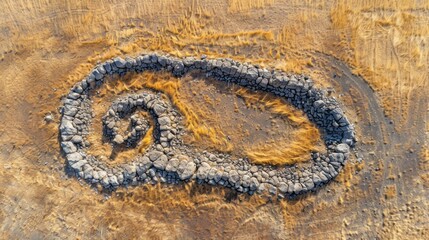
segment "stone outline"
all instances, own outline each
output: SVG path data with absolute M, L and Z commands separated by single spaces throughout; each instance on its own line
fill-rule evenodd
M 67 164 L 78 176 L 93 184 L 101 184 L 104 188 L 113 189 L 119 186 L 136 185 L 140 182 L 147 183 L 165 182 L 176 183 L 193 179 L 200 183 L 207 183 L 213 185 L 220 185 L 251 194 L 256 193 L 267 193 L 281 197 L 308 192 L 328 182 L 337 176 L 350 154 L 350 149 L 356 141 L 354 129 L 335 99 L 327 96 L 323 90 L 313 88 L 313 81 L 305 75 L 288 74 L 281 71 L 263 69 L 256 65 L 238 62 L 231 59 L 207 59 L 204 55 L 199 59 L 193 57 L 177 58 L 166 55 L 144 54 L 134 58 L 128 57 L 124 60 L 118 57 L 97 65 L 88 76 L 74 85 L 64 101 L 60 129 L 61 147 L 65 154 Z M 185 147 L 180 140 L 181 129 L 175 122 L 175 127 L 164 127 L 159 123 L 160 115 L 153 114 L 155 108 L 161 106 L 166 109 L 166 116 L 177 123 L 181 116 L 169 103 L 160 100 L 159 95 L 147 93 L 140 95 L 130 95 L 124 99 L 129 102 L 129 112 L 133 112 L 133 101 L 142 101 L 148 96 L 158 103 L 148 107 L 148 102 L 139 105 L 149 111 L 157 123 L 155 142 L 143 156 L 138 156 L 130 163 L 110 168 L 93 156 L 85 154 L 87 135 L 92 114 L 88 92 L 103 83 L 107 75 L 123 75 L 127 72 L 135 72 L 139 73 L 145 71 L 168 71 L 178 78 L 191 71 L 199 71 L 214 79 L 230 82 L 255 90 L 269 92 L 283 98 L 295 107 L 305 112 L 310 121 L 314 122 L 321 131 L 327 148 L 327 154 L 312 153 L 310 163 L 283 167 L 252 164 L 245 158 L 232 161 L 227 154 L 197 153 Z M 113 116 L 117 113 L 113 110 Z

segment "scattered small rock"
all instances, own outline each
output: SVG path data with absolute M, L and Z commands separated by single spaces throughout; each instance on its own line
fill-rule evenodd
M 47 123 L 51 123 L 53 120 L 53 115 L 50 113 L 49 113 L 44 117 L 44 121 Z

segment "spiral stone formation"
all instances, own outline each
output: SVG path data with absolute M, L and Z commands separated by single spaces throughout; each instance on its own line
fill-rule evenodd
M 140 183 L 175 183 L 193 180 L 198 182 L 224 186 L 240 192 L 253 193 L 267 193 L 281 197 L 307 192 L 328 182 L 338 175 L 346 160 L 355 141 L 354 127 L 348 120 L 334 98 L 326 97 L 324 90 L 314 89 L 312 80 L 305 76 L 285 73 L 280 71 L 263 69 L 258 66 L 227 59 L 207 59 L 204 55 L 200 58 L 187 57 L 183 59 L 155 54 L 145 54 L 134 58 L 114 58 L 96 66 L 86 78 L 75 84 L 64 100 L 60 130 L 61 144 L 68 166 L 81 178 L 92 184 L 99 184 L 108 189 L 114 189 L 121 185 L 126 186 Z M 103 119 L 103 133 L 113 144 L 134 147 L 147 132 L 151 123 L 138 115 L 132 115 L 137 110 L 148 112 L 153 119 L 154 129 L 153 135 L 154 141 L 144 154 L 139 154 L 131 161 L 115 167 L 109 167 L 98 157 L 85 153 L 88 146 L 87 138 L 92 117 L 90 91 L 104 83 L 108 75 L 122 76 L 128 72 L 140 73 L 144 71 L 168 71 L 178 78 L 191 71 L 198 71 L 213 79 L 237 84 L 255 91 L 269 92 L 283 98 L 295 107 L 305 112 L 310 121 L 314 122 L 321 131 L 327 149 L 326 154 L 312 153 L 310 162 L 291 166 L 277 166 L 252 164 L 247 158 L 232 159 L 228 154 L 204 152 L 199 152 L 190 148 L 184 144 L 181 137 L 186 132 L 181 124 L 182 116 L 168 100 L 162 99 L 159 93 L 147 92 L 132 94 L 120 98 L 112 104 Z M 119 133 L 118 121 L 131 114 L 131 129 L 126 135 Z

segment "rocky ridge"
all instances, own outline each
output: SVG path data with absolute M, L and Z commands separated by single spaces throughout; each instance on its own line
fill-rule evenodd
M 328 182 L 337 176 L 346 161 L 355 142 L 354 128 L 347 118 L 335 99 L 327 96 L 323 90 L 313 88 L 313 81 L 306 76 L 285 73 L 280 71 L 264 69 L 256 65 L 238 62 L 231 59 L 208 59 L 204 56 L 200 58 L 187 57 L 182 59 L 158 54 L 146 54 L 131 58 L 114 58 L 96 66 L 87 77 L 74 85 L 64 100 L 60 129 L 61 147 L 66 156 L 67 164 L 77 176 L 92 184 L 100 184 L 105 188 L 114 189 L 119 186 L 136 185 L 140 183 L 176 183 L 193 180 L 197 182 L 223 186 L 245 193 L 266 193 L 282 197 L 308 192 Z M 138 110 L 148 111 L 155 122 L 154 143 L 144 154 L 136 156 L 131 162 L 115 167 L 109 167 L 96 156 L 88 155 L 85 150 L 88 146 L 87 138 L 92 117 L 91 103 L 89 91 L 103 84 L 107 76 L 121 76 L 128 72 L 140 73 L 144 71 L 168 71 L 178 78 L 191 71 L 199 71 L 205 73 L 207 77 L 237 84 L 252 90 L 269 92 L 283 98 L 295 107 L 305 112 L 310 121 L 314 122 L 321 131 L 327 149 L 326 154 L 312 153 L 310 163 L 288 166 L 256 165 L 245 158 L 233 159 L 227 154 L 205 152 L 197 152 L 184 145 L 181 137 L 184 133 L 180 113 L 175 110 L 171 103 L 161 98 L 159 94 L 147 92 L 127 95 L 114 102 L 103 118 L 103 134 L 115 144 L 130 147 L 136 146 L 138 142 L 147 132 L 150 123 L 137 115 L 131 115 L 131 131 L 125 135 L 119 134 L 118 121 Z

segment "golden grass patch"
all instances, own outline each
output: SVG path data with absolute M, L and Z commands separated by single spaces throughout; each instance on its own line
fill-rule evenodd
M 242 12 L 246 12 L 253 9 L 258 9 L 263 8 L 270 5 L 275 2 L 273 1 L 275 0 L 228 0 L 228 12 L 233 13 Z
M 247 149 L 246 154 L 254 163 L 263 164 L 272 164 L 276 165 L 293 164 L 309 160 L 309 153 L 315 151 L 320 151 L 323 149 L 320 140 L 320 133 L 314 124 L 313 125 L 303 113 L 287 104 L 284 100 L 271 96 L 268 94 L 263 95 L 252 93 L 242 87 L 236 91 L 237 95 L 243 98 L 248 105 L 255 105 L 262 110 L 266 110 L 273 113 L 286 117 L 297 130 L 293 132 L 292 141 L 273 141 L 267 144 L 260 144 L 257 146 L 252 146 Z

